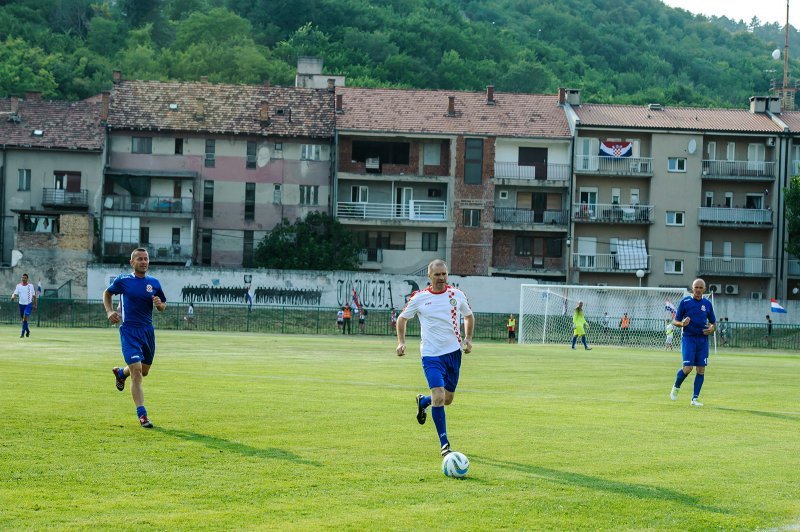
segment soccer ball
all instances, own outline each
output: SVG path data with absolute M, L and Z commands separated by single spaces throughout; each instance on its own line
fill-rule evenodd
M 459 452 L 452 452 L 445 456 L 442 462 L 442 470 L 445 476 L 456 478 L 460 478 L 466 476 L 470 465 L 467 457 L 463 454 Z

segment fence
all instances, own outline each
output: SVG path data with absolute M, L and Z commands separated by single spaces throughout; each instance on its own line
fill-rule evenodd
M 169 303 L 164 313 L 154 312 L 154 324 L 158 330 L 188 330 L 285 334 L 342 334 L 335 321 L 338 308 L 253 305 L 250 310 L 245 304 L 195 304 L 193 320 L 186 319 L 187 303 Z M 34 327 L 51 328 L 110 328 L 101 300 L 86 300 L 39 298 L 37 309 L 29 320 Z M 728 322 L 728 340 L 724 347 L 718 335 L 718 348 L 771 348 L 783 350 L 800 350 L 800 326 L 789 324 L 773 324 L 773 333 L 769 343 L 766 337 L 766 325 L 762 323 Z M 618 328 L 603 329 L 601 324 L 590 321 L 587 340 L 594 345 L 624 345 L 636 346 L 638 333 L 652 335 L 651 330 L 663 331 L 663 320 L 651 323 L 634 319 L 630 331 L 624 340 Z M 356 317 L 351 320 L 352 335 L 394 336 L 390 310 L 368 310 L 362 333 Z M 475 340 L 507 340 L 506 323 L 508 314 L 476 313 L 476 328 L 473 335 Z M 6 297 L 0 297 L 0 324 L 19 324 L 18 304 Z M 407 336 L 419 337 L 419 322 L 415 319 L 408 322 Z M 547 342 L 568 344 L 572 338 L 553 338 Z M 674 349 L 680 352 L 680 336 L 675 334 Z M 563 317 L 567 326 L 571 331 L 571 318 Z

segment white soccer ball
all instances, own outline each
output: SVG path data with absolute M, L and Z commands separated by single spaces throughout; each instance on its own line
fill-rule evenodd
M 459 452 L 452 452 L 445 456 L 442 462 L 442 470 L 445 476 L 456 478 L 460 478 L 466 476 L 470 464 L 468 458 L 463 454 Z

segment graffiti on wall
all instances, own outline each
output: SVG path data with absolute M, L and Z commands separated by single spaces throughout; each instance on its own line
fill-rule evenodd
M 197 286 L 184 286 L 181 291 L 182 301 L 187 302 L 246 303 L 309 306 L 317 306 L 321 303 L 322 295 L 321 290 L 272 287 L 258 287 L 253 290 L 250 286 L 210 286 L 206 284 L 201 284 Z
M 381 309 L 402 308 L 412 293 L 420 289 L 418 283 L 412 279 L 405 279 L 402 287 L 393 286 L 391 280 L 373 279 L 337 279 L 336 283 L 338 307 L 351 304 L 353 300 L 353 292 L 357 295 L 360 304 L 364 307 L 370 309 Z

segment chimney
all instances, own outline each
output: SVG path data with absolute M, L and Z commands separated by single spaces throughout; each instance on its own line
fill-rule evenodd
M 749 98 L 750 104 L 750 112 L 754 114 L 761 113 L 765 113 L 767 106 L 767 97 L 761 96 L 753 96 Z
M 122 80 L 122 74 L 120 70 L 114 70 L 112 75 L 113 83 L 116 84 L 121 82 Z
M 262 125 L 266 125 L 270 123 L 269 110 L 269 103 L 266 101 L 261 101 L 260 105 L 259 114 L 259 119 Z
M 558 92 L 558 105 L 562 105 L 563 106 L 566 102 L 566 89 L 563 87 L 559 87 Z
M 335 79 L 333 78 L 328 78 L 327 81 L 327 90 L 330 92 L 334 92 L 335 88 Z
M 208 76 L 200 76 L 200 82 L 203 83 L 208 83 Z
M 110 92 L 108 91 L 102 91 L 102 97 L 101 104 L 102 102 L 100 117 L 103 122 L 107 121 L 109 116 Z
M 269 88 L 271 87 L 271 81 L 268 79 L 266 79 L 263 84 L 264 87 Z
M 336 113 L 343 113 L 343 96 L 342 94 L 338 94 L 336 95 L 335 104 L 335 109 Z
M 205 119 L 205 98 L 198 98 L 196 104 L 195 119 L 201 121 Z
M 41 93 L 38 91 L 26 91 L 25 95 L 25 99 L 33 101 L 34 100 L 41 100 Z
M 487 105 L 493 105 L 496 103 L 494 97 L 494 86 L 492 85 L 487 85 L 486 90 Z
M 580 106 L 581 102 L 580 89 L 565 89 L 565 94 L 566 102 L 573 106 Z
M 455 96 L 449 96 L 448 99 L 448 107 L 447 116 L 455 116 Z
M 10 99 L 10 110 L 12 118 L 17 116 L 19 109 L 19 98 L 13 95 Z

